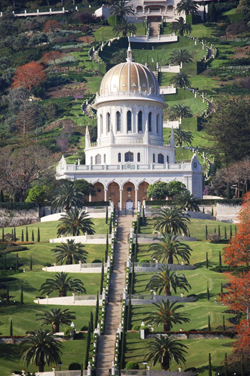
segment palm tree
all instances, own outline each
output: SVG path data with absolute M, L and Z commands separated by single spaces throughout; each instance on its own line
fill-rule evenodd
M 74 242 L 76 241 L 67 239 L 67 242 L 59 245 L 58 244 L 56 248 L 52 249 L 53 252 L 56 257 L 56 262 L 62 264 L 65 262 L 66 264 L 67 265 L 79 263 L 79 261 L 82 263 L 86 263 L 86 257 L 88 253 L 83 249 L 84 245 L 80 243 L 76 243 Z
M 35 331 L 35 333 L 25 338 L 20 345 L 21 355 L 22 359 L 27 363 L 27 367 L 30 364 L 34 364 L 39 367 L 39 372 L 44 372 L 44 365 L 57 364 L 60 362 L 60 357 L 62 353 L 61 349 L 62 345 L 53 335 L 53 333 L 51 333 L 47 330 L 43 331 L 42 329 Z
M 126 16 L 132 16 L 136 13 L 135 12 L 132 6 L 127 4 L 130 2 L 126 0 L 118 0 L 120 1 L 116 1 L 111 5 L 110 10 L 111 15 L 114 15 L 123 18 Z
M 77 317 L 73 314 L 76 312 L 70 312 L 68 309 L 62 310 L 59 308 L 54 308 L 56 309 L 52 309 L 49 311 L 45 311 L 44 313 L 40 314 L 36 314 L 36 316 L 41 316 L 36 320 L 41 321 L 41 325 L 47 325 L 51 324 L 52 326 L 52 333 L 56 333 L 59 332 L 59 328 L 60 324 L 70 325 L 70 323 Z
M 147 290 L 153 290 L 159 293 L 159 294 L 164 290 L 165 295 L 167 296 L 171 296 L 171 292 L 172 290 L 176 293 L 178 288 L 183 289 L 188 292 L 188 291 L 191 287 L 188 282 L 184 274 L 180 273 L 181 274 L 177 274 L 175 271 L 171 271 L 171 269 L 167 267 L 160 268 L 160 271 L 154 274 L 151 278 L 149 282 L 146 287 Z
M 177 302 L 170 303 L 169 299 L 168 301 L 162 301 L 159 303 L 153 303 L 157 310 L 150 313 L 150 315 L 143 320 L 147 324 L 151 324 L 159 326 L 159 325 L 163 325 L 163 331 L 170 331 L 174 324 L 181 324 L 185 322 L 189 322 L 190 320 L 185 313 L 181 313 L 177 312 L 177 311 L 185 306 L 182 305 Z
M 187 263 L 189 263 L 189 260 L 192 250 L 188 244 L 182 243 L 178 240 L 178 236 L 171 234 L 166 233 L 161 238 L 158 243 L 153 243 L 148 247 L 148 252 L 153 252 L 151 257 L 156 259 L 160 262 L 171 264 L 173 264 L 173 259 L 176 259 L 179 264 L 181 258 L 183 260 Z
M 66 235 L 79 236 L 81 232 L 84 233 L 90 234 L 94 234 L 95 232 L 94 227 L 93 229 L 94 224 L 88 216 L 88 214 L 84 211 L 82 211 L 77 208 L 73 208 L 68 210 L 67 210 L 65 214 L 60 218 L 58 228 L 57 234 L 58 236 L 62 235 Z
M 191 144 L 194 137 L 193 137 L 191 132 L 189 131 L 185 131 L 181 129 L 181 127 L 174 129 L 174 134 L 175 140 L 178 146 L 182 146 L 183 142 L 184 143 L 188 145 L 190 145 Z
M 181 49 L 179 50 L 174 50 L 171 54 L 169 59 L 169 63 L 172 64 L 176 64 L 180 65 L 184 63 L 188 63 L 193 61 L 192 55 L 185 49 Z
M 177 118 L 188 118 L 193 116 L 192 112 L 189 106 L 186 106 L 182 103 L 181 103 L 173 106 L 170 110 L 170 119 L 173 120 Z
M 84 293 L 86 293 L 83 282 L 79 279 L 72 279 L 74 278 L 68 276 L 68 273 L 61 272 L 56 274 L 54 278 L 47 278 L 45 283 L 44 281 L 39 290 L 42 294 L 50 295 L 49 294 L 55 291 L 59 293 L 59 297 L 62 297 L 67 296 L 67 292 L 74 292 L 78 291 Z
M 179 207 L 183 210 L 199 212 L 200 210 L 198 203 L 193 194 L 192 194 L 187 190 L 174 197 L 176 202 L 178 207 Z
M 189 76 L 185 73 L 180 72 L 182 73 L 177 73 L 170 79 L 170 83 L 179 88 L 191 87 L 191 83 L 189 79 Z
M 173 233 L 174 235 L 184 233 L 185 236 L 188 236 L 189 234 L 187 223 L 191 222 L 190 221 L 187 214 L 185 213 L 180 209 L 175 207 L 170 207 L 172 208 L 167 208 L 161 209 L 159 215 L 155 218 L 154 231 L 158 231 L 162 233 L 162 234 L 169 233 L 167 234 Z
M 192 14 L 196 14 L 198 9 L 198 5 L 191 0 L 181 0 L 177 5 L 177 7 L 176 8 L 178 13 L 182 13 L 180 12 L 184 11 L 186 15 Z
M 126 37 L 128 33 L 129 35 L 130 33 L 135 34 L 136 32 L 136 27 L 133 23 L 126 20 L 127 19 L 122 18 L 114 27 L 113 30 L 116 36 L 117 36 L 122 33 L 123 37 Z
M 85 200 L 84 198 L 84 194 L 76 189 L 73 184 L 73 183 L 69 181 L 65 181 L 64 183 L 57 188 L 54 192 L 54 197 L 51 203 L 52 207 L 52 209 L 56 209 L 60 207 L 62 207 L 64 211 L 66 211 L 72 208 L 72 207 L 83 206 Z
M 175 20 L 178 22 L 173 22 L 170 27 L 171 32 L 173 33 L 177 33 L 181 36 L 183 36 L 186 34 L 190 34 L 192 30 L 192 28 L 190 24 L 186 23 L 183 17 L 178 17 L 180 18 Z
M 155 337 L 149 342 L 147 346 L 148 350 L 145 356 L 145 360 L 148 361 L 152 360 L 153 367 L 158 361 L 160 363 L 163 370 L 168 370 L 170 366 L 171 361 L 174 360 L 178 364 L 185 363 L 186 360 L 185 357 L 187 346 L 177 340 L 162 335 L 159 337 Z

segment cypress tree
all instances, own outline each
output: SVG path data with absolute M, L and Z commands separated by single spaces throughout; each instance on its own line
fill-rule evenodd
M 210 300 L 210 296 L 209 285 L 207 281 L 207 298 L 208 302 Z
M 110 218 L 109 227 L 109 234 L 113 233 L 112 232 L 112 218 Z
M 10 337 L 13 337 L 13 327 L 12 318 L 10 321 Z
M 4 196 L 3 191 L 1 188 L 0 195 L 0 202 L 4 202 Z
M 245 376 L 244 365 L 243 357 L 241 357 L 241 376 Z
M 16 235 L 16 229 L 14 226 L 13 233 L 13 240 L 16 241 L 17 240 Z
M 30 241 L 29 240 L 28 227 L 26 227 L 26 242 Z
M 21 239 L 21 241 L 24 242 L 24 232 L 22 228 Z
M 225 366 L 225 376 L 228 376 L 228 370 L 227 357 L 227 353 L 225 353 L 225 362 L 224 360 Z
M 90 323 L 89 321 L 90 325 L 90 333 L 92 333 L 94 329 L 93 326 L 93 313 L 91 310 L 90 315 Z
M 210 315 L 208 315 L 208 331 L 211 331 L 211 322 Z
M 89 323 L 88 328 L 87 338 L 86 351 L 85 364 L 85 368 L 86 370 L 88 365 L 89 353 L 90 345 L 91 337 L 90 322 Z
M 12 238 L 12 241 L 14 241 L 14 232 L 12 228 L 12 236 L 11 234 Z
M 96 308 L 95 319 L 95 328 L 97 328 L 98 321 L 99 311 L 99 295 L 97 294 Z
M 214 228 L 214 233 L 216 234 L 217 233 L 216 228 L 215 226 Z
M 109 235 L 107 230 L 106 241 L 105 256 L 105 261 L 106 263 L 108 258 L 109 244 Z
M 5 239 L 4 234 L 4 226 L 2 229 L 2 241 L 4 242 Z
M 230 200 L 231 198 L 231 192 L 230 187 L 231 186 L 227 185 L 227 199 Z
M 237 232 L 237 228 L 235 224 L 235 236 Z
M 232 236 L 232 225 L 230 225 L 230 240 Z
M 207 270 L 209 266 L 208 256 L 208 252 L 206 252 L 206 266 Z
M 32 255 L 31 257 L 30 255 L 30 271 L 32 271 L 33 265 Z
M 40 229 L 38 226 L 37 233 L 37 242 L 40 242 Z
M 224 239 L 227 240 L 227 228 L 225 226 L 224 231 Z
M 130 293 L 129 298 L 127 309 L 127 330 L 130 330 L 131 320 L 132 307 L 131 302 L 131 295 Z
M 211 357 L 211 353 L 209 353 L 209 376 L 212 376 L 212 370 Z
M 218 235 L 220 236 L 221 235 L 220 230 L 220 225 L 218 225 Z
M 222 261 L 221 254 L 221 250 L 219 253 L 219 266 L 221 269 L 222 265 Z
M 19 258 L 17 253 L 16 255 L 16 272 L 18 270 L 19 266 Z
M 223 330 L 225 331 L 226 330 L 225 321 L 225 316 L 223 314 Z
M 137 260 L 138 245 L 138 235 L 136 234 L 135 242 L 134 253 L 134 262 L 138 261 Z
M 203 210 L 202 211 L 204 215 L 205 213 L 205 208 L 203 206 Z
M 134 263 L 133 261 L 132 266 L 132 270 L 131 277 L 132 275 L 131 282 L 131 292 L 134 293 L 135 278 Z
M 223 283 L 221 283 L 221 294 L 223 294 Z
M 106 212 L 105 223 L 108 224 L 108 206 L 106 206 Z
M 6 259 L 7 257 L 5 252 L 4 256 L 3 265 L 3 269 L 5 272 L 6 268 Z
M 10 298 L 9 293 L 9 285 L 7 285 L 6 297 L 6 301 L 9 302 Z
M 103 286 L 104 272 L 104 264 L 102 261 L 101 276 L 100 291 L 100 296 L 102 294 Z
M 213 2 L 209 4 L 208 7 L 208 21 L 211 22 L 216 22 L 217 20 L 217 14 L 214 2 Z
M 208 229 L 206 224 L 205 229 L 205 238 L 207 241 L 208 237 Z
M 214 210 L 212 206 L 212 208 L 211 215 L 214 216 Z
M 20 296 L 20 301 L 22 305 L 23 303 L 23 284 L 21 287 Z
M 32 242 L 34 242 L 34 230 L 32 230 Z

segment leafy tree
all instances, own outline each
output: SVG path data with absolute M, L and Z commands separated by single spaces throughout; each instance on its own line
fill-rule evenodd
M 217 13 L 216 9 L 215 4 L 213 1 L 212 3 L 208 4 L 208 21 L 211 22 L 216 22 L 217 20 Z
M 50 295 L 53 292 L 57 292 L 59 293 L 59 297 L 62 297 L 67 296 L 67 292 L 74 292 L 79 291 L 83 293 L 86 293 L 83 282 L 79 279 L 75 279 L 71 277 L 68 276 L 68 273 L 61 272 L 55 274 L 54 278 L 47 278 L 45 283 L 44 281 L 39 290 L 42 294 Z
M 243 15 L 243 19 L 247 22 L 249 22 L 250 20 L 250 0 L 240 0 L 237 8 L 237 11 L 241 12 Z
M 32 61 L 32 62 L 26 64 L 16 69 L 13 82 L 12 87 L 15 88 L 23 87 L 29 91 L 39 86 L 46 78 L 46 74 L 42 65 L 36 62 Z
M 164 182 L 157 182 L 153 184 L 151 184 L 149 185 L 147 191 L 147 197 L 155 199 L 165 199 L 168 194 L 167 186 L 168 184 Z
M 169 233 L 167 234 L 174 233 L 174 235 L 183 233 L 187 236 L 189 233 L 187 224 L 191 221 L 190 220 L 186 214 L 180 209 L 175 207 L 171 207 L 171 208 L 160 209 L 160 214 L 156 217 L 155 218 L 154 231 L 160 231 L 162 234 Z
M 249 320 L 245 319 L 244 318 L 235 328 L 236 333 L 237 331 L 237 340 L 233 342 L 233 352 L 227 357 L 227 361 L 229 365 L 230 368 L 235 370 L 240 369 L 242 369 L 242 365 L 244 365 L 244 370 L 249 370 L 250 366 L 250 331 Z
M 86 257 L 88 253 L 84 249 L 84 245 L 80 243 L 76 243 L 72 240 L 67 239 L 67 242 L 59 245 L 58 244 L 56 248 L 52 249 L 53 252 L 56 257 L 56 262 L 61 264 L 66 263 L 66 265 L 74 264 L 79 263 L 80 260 L 82 264 L 83 263 L 86 263 Z
M 160 337 L 155 337 L 149 341 L 147 348 L 148 350 L 145 356 L 146 361 L 152 361 L 153 366 L 158 362 L 160 363 L 163 370 L 169 370 L 171 361 L 174 360 L 178 364 L 185 363 L 186 360 L 185 357 L 187 346 L 180 341 L 166 337 L 161 335 Z
M 41 325 L 52 325 L 52 333 L 56 333 L 60 331 L 59 330 L 61 324 L 69 326 L 72 321 L 73 320 L 77 317 L 73 314 L 76 312 L 72 312 L 67 309 L 63 310 L 59 308 L 55 308 L 48 311 L 46 311 L 41 314 L 36 314 L 36 316 L 38 316 L 37 320 L 41 322 Z
M 75 188 L 74 184 L 72 182 L 65 180 L 62 185 L 59 186 L 54 192 L 54 197 L 52 200 L 51 204 L 53 209 L 54 209 L 62 207 L 65 212 L 66 210 L 66 212 L 74 207 L 78 207 L 78 206 L 82 207 L 84 203 L 84 194 Z
M 54 20 L 50 20 L 46 21 L 44 25 L 43 32 L 46 33 L 53 32 L 53 33 L 60 28 L 60 23 Z
M 185 73 L 184 73 L 180 72 L 182 73 L 177 73 L 170 79 L 170 83 L 179 88 L 184 88 L 189 87 L 187 88 L 191 87 L 191 81 L 190 83 L 189 76 Z
M 35 333 L 25 338 L 20 345 L 20 349 L 22 358 L 27 364 L 28 367 L 30 364 L 34 364 L 39 367 L 39 372 L 44 372 L 45 365 L 56 364 L 60 362 L 60 357 L 62 353 L 61 348 L 62 350 L 62 345 L 48 330 L 42 331 L 44 330 L 36 330 Z
M 125 0 L 118 0 L 120 1 L 113 2 L 113 3 L 110 8 L 110 14 L 113 15 L 123 18 L 126 16 L 131 16 L 135 14 L 135 12 L 132 6 L 130 4 L 129 6 L 129 1 Z
M 196 14 L 198 9 L 198 4 L 194 3 L 193 0 L 182 0 L 177 4 L 176 8 L 178 13 L 182 13 L 180 12 L 184 11 L 186 15 L 192 14 Z
M 146 289 L 150 290 L 154 290 L 160 294 L 163 290 L 166 296 L 171 296 L 171 292 L 172 290 L 176 293 L 178 288 L 179 289 L 183 289 L 187 292 L 191 287 L 188 282 L 184 274 L 178 274 L 174 271 L 170 271 L 172 270 L 167 266 L 166 267 L 162 267 L 159 272 L 155 273 L 151 278 L 149 282 L 146 287 Z
M 193 61 L 192 55 L 185 49 L 181 49 L 179 50 L 174 50 L 171 54 L 169 59 L 169 63 L 172 64 L 176 64 L 180 65 L 184 63 L 188 63 Z
M 93 184 L 90 183 L 84 179 L 78 179 L 73 182 L 75 189 L 85 196 L 89 196 L 90 193 L 93 196 L 97 195 Z
M 215 146 L 220 156 L 224 155 L 223 162 L 227 165 L 233 162 L 241 160 L 245 157 L 250 155 L 249 147 L 250 137 L 250 100 L 248 97 L 240 96 L 235 97 L 229 96 L 231 97 L 224 97 L 219 99 L 216 104 L 216 111 L 205 125 L 205 128 L 210 137 L 210 139 L 214 141 Z
M 188 131 L 183 131 L 181 127 L 174 129 L 174 132 L 175 140 L 178 146 L 182 146 L 183 142 L 184 143 L 188 145 L 191 145 L 193 139 L 192 132 Z
M 169 182 L 167 186 L 168 190 L 168 194 L 170 198 L 176 198 L 174 197 L 184 191 L 186 191 L 186 185 L 178 181 L 173 181 Z
M 42 205 L 43 205 L 47 195 L 47 187 L 44 185 L 37 185 L 33 187 L 28 191 L 28 195 L 25 201 L 26 202 L 32 202 L 36 203 L 41 206 Z
M 183 210 L 199 212 L 200 211 L 199 206 L 197 203 L 197 201 L 194 196 L 195 195 L 191 194 L 188 190 L 186 190 L 175 197 L 175 200 L 178 207 Z
M 51 61 L 52 61 L 54 65 L 56 64 L 56 60 L 57 60 L 63 57 L 64 55 L 61 51 L 53 50 L 48 52 L 47 52 L 43 54 L 42 60 L 45 64 L 49 65 Z
M 184 17 L 179 17 L 179 19 L 176 19 L 176 22 L 173 22 L 170 27 L 171 32 L 176 33 L 177 33 L 181 36 L 184 36 L 186 34 L 190 34 L 192 30 L 192 28 L 190 24 L 186 23 L 185 22 L 183 18 Z
M 151 324 L 159 326 L 159 325 L 163 325 L 163 331 L 170 331 L 174 324 L 181 324 L 185 322 L 189 322 L 191 320 L 186 316 L 188 315 L 184 313 L 176 312 L 180 309 L 185 307 L 184 306 L 175 302 L 171 303 L 168 299 L 167 301 L 162 301 L 159 303 L 153 303 L 156 309 L 156 311 L 151 312 L 148 317 L 145 318 L 144 321 L 147 324 Z
M 151 256 L 153 258 L 155 258 L 160 262 L 171 264 L 173 264 L 175 258 L 179 264 L 181 259 L 188 263 L 192 250 L 188 244 L 182 243 L 178 240 L 178 236 L 166 233 L 162 237 L 159 242 L 150 244 L 148 252 L 153 252 Z
M 117 36 L 120 34 L 122 34 L 124 38 L 125 37 L 129 34 L 131 33 L 134 34 L 136 33 L 136 27 L 132 22 L 128 21 L 127 20 L 122 18 L 114 27 L 113 30 L 116 36 Z
M 77 208 L 73 208 L 68 210 L 67 210 L 65 214 L 63 215 L 59 221 L 58 229 L 57 234 L 58 236 L 65 235 L 79 236 L 81 232 L 84 233 L 90 234 L 90 235 L 95 233 L 94 226 L 94 225 L 90 218 L 89 218 L 87 213 L 83 211 L 81 211 Z
M 177 118 L 188 118 L 193 116 L 192 112 L 189 106 L 186 106 L 182 103 L 178 104 L 177 104 L 172 107 L 171 106 L 170 113 L 170 120 L 174 120 Z

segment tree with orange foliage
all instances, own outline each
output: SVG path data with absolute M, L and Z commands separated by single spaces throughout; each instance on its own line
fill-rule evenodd
M 234 366 L 231 368 L 239 368 L 237 369 L 244 367 L 245 371 L 250 369 L 250 325 L 249 320 L 246 319 L 241 321 L 239 325 L 238 324 L 235 328 L 238 335 L 238 337 L 237 341 L 233 343 L 233 352 L 227 359 L 229 366 Z
M 246 265 L 250 263 L 250 191 L 244 195 L 242 208 L 238 216 L 238 220 L 239 222 L 237 232 L 234 237 L 231 238 L 229 245 L 225 248 L 223 252 L 224 262 L 232 267 L 237 266 Z
M 14 79 L 12 85 L 13 88 L 17 88 L 22 87 L 28 90 L 31 90 L 40 85 L 40 83 L 44 81 L 46 77 L 46 74 L 42 65 L 36 62 L 33 61 L 17 68 L 15 72 Z
M 54 32 L 60 28 L 60 23 L 54 20 L 49 20 L 47 21 L 46 21 L 44 25 L 43 32 L 47 33 L 51 32 L 55 33 Z
M 45 52 L 42 58 L 42 61 L 46 64 L 48 65 L 50 61 L 53 61 L 54 65 L 55 65 L 57 59 L 60 59 L 64 54 L 60 51 L 59 51 L 54 50 L 50 51 L 46 53 Z

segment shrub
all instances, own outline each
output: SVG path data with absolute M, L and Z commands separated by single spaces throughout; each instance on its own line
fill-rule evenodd
M 81 370 L 81 365 L 78 363 L 72 363 L 70 364 L 68 369 L 71 370 Z
M 129 370 L 134 369 L 139 369 L 139 364 L 136 362 L 130 362 L 126 363 L 126 364 L 125 368 Z
M 132 330 L 139 330 L 140 328 L 140 326 L 138 325 L 133 325 Z
M 220 235 L 215 233 L 211 233 L 209 234 L 208 235 L 208 241 L 209 239 L 212 243 L 216 243 L 220 241 Z

